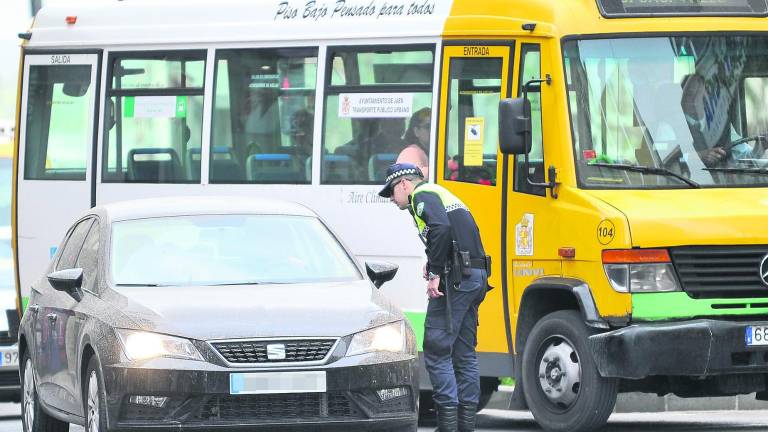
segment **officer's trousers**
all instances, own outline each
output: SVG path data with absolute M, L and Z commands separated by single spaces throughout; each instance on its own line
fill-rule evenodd
M 485 270 L 472 269 L 470 276 L 463 278 L 458 289 L 452 289 L 450 294 L 453 325 L 453 332 L 449 331 L 446 309 L 446 295 L 429 301 L 425 324 L 424 347 L 425 364 L 433 387 L 433 397 L 437 405 L 478 404 L 480 396 L 479 368 L 476 351 L 478 318 L 478 308 L 485 296 L 487 288 L 487 278 Z

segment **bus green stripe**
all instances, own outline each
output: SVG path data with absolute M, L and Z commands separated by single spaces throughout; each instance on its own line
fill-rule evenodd
M 404 311 L 406 318 L 410 323 L 416 335 L 418 351 L 421 352 L 423 351 L 424 325 L 425 320 L 426 316 L 426 312 L 416 311 Z
M 705 316 L 762 315 L 768 314 L 768 307 L 761 307 L 768 304 L 768 298 L 700 299 L 693 299 L 683 292 L 675 292 L 671 293 L 652 293 L 632 294 L 632 320 L 643 320 L 654 321 L 671 319 L 690 318 Z M 721 306 L 715 309 L 715 305 Z

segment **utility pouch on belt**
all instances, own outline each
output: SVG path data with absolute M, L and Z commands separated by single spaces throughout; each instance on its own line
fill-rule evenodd
M 472 265 L 470 255 L 468 251 L 458 251 L 459 255 L 459 261 L 461 265 L 461 272 L 463 276 L 470 276 L 471 274 Z

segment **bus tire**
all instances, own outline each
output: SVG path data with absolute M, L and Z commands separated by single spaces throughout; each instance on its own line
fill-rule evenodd
M 591 431 L 604 425 L 614 408 L 618 391 L 618 380 L 614 378 L 605 378 L 600 375 L 586 343 L 588 337 L 597 332 L 586 326 L 579 312 L 572 310 L 562 310 L 548 314 L 536 323 L 527 339 L 523 353 L 522 370 L 523 388 L 528 407 L 539 424 L 547 431 L 560 432 L 582 432 Z

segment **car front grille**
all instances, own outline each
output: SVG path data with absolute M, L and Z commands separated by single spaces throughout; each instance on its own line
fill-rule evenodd
M 0 372 L 0 387 L 20 387 L 20 378 L 18 370 L 12 370 Z
M 210 343 L 222 356 L 228 362 L 232 364 L 258 364 L 315 362 L 324 360 L 336 342 L 336 339 L 305 339 L 300 340 L 271 340 L 215 342 Z M 280 355 L 275 356 L 275 346 L 278 354 L 284 352 L 284 357 Z
M 768 297 L 768 288 L 761 279 L 760 272 L 761 262 L 768 252 L 768 245 L 757 245 L 753 246 L 699 246 L 670 248 L 670 253 L 684 291 L 694 298 L 733 298 Z
M 208 399 L 202 406 L 196 420 L 208 424 L 242 422 L 295 422 L 320 421 L 339 419 L 363 418 L 363 414 L 353 405 L 344 393 L 299 393 L 293 394 L 218 396 Z

